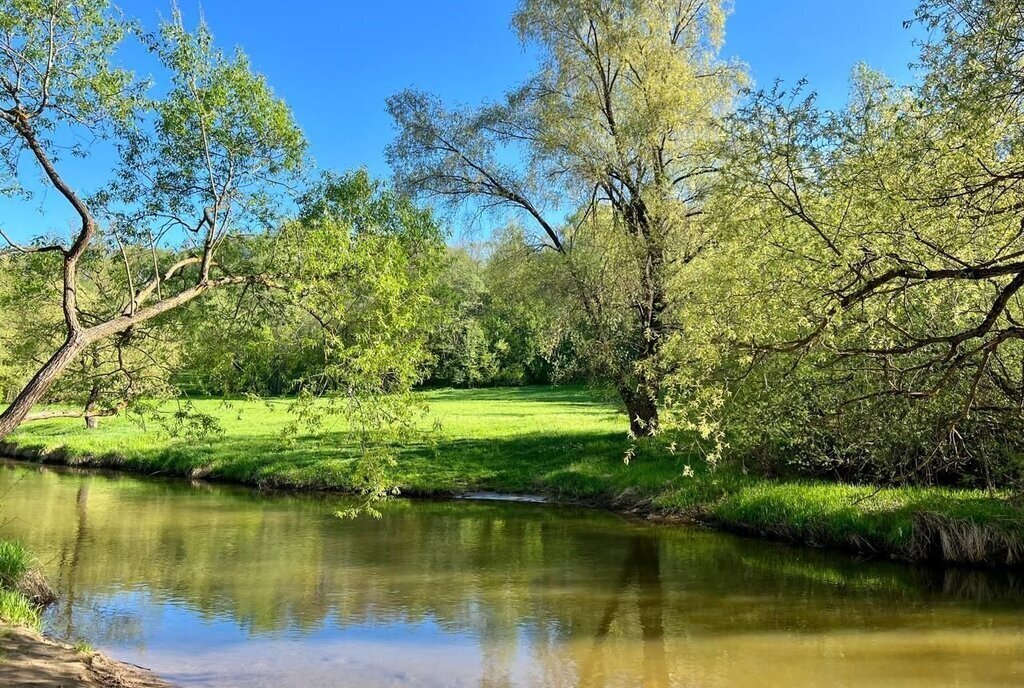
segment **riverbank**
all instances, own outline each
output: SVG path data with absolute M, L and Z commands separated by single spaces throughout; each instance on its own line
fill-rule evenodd
M 52 641 L 29 628 L 0 624 L 0 685 L 11 687 L 25 687 L 50 688 L 62 686 L 84 688 L 171 688 L 169 684 L 161 680 L 145 669 L 114 661 L 102 654 L 83 647 L 76 647 Z
M 423 435 L 403 448 L 392 479 L 406 496 L 454 496 L 474 491 L 530 494 L 666 519 L 693 519 L 722 528 L 748 534 L 902 560 L 1019 567 L 1024 561 L 1024 513 L 1005 496 L 978 491 L 929 488 L 878 488 L 837 483 L 765 480 L 726 466 L 713 472 L 696 457 L 641 445 L 628 464 L 623 459 L 630 445 L 624 433 L 625 419 L 611 403 L 580 387 L 442 390 L 421 393 L 430 410 L 420 421 Z M 28 424 L 11 436 L 0 452 L 20 458 L 84 466 L 111 467 L 149 475 L 168 475 L 232 482 L 260 488 L 349 491 L 355 486 L 353 467 L 358 450 L 338 420 L 330 420 L 317 432 L 282 438 L 282 430 L 293 420 L 287 400 L 241 401 L 199 400 L 194 407 L 216 419 L 223 432 L 201 439 L 173 436 L 150 423 L 147 427 L 125 417 L 104 419 L 99 429 L 87 432 L 76 419 L 54 419 Z
M 28 551 L 17 541 L 0 540 L 0 686 L 36 686 L 40 687 L 77 686 L 88 688 L 167 688 L 170 686 L 142 668 L 117 662 L 84 646 L 75 647 L 50 640 L 40 634 L 41 612 L 44 606 L 55 599 L 55 594 L 36 567 L 36 563 Z

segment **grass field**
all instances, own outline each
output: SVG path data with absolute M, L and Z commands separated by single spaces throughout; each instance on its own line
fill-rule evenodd
M 642 448 L 627 466 L 626 418 L 611 403 L 582 387 L 477 389 L 421 392 L 430 412 L 420 420 L 423 436 L 403 447 L 392 479 L 406 495 L 449 495 L 478 490 L 530 493 L 664 515 L 683 514 L 744 532 L 911 559 L 940 559 L 964 563 L 1017 564 L 1024 560 L 1024 514 L 1003 496 L 974 491 L 925 488 L 875 488 L 834 483 L 768 481 L 725 466 L 711 474 L 697 458 Z M 356 449 L 349 434 L 335 422 L 314 433 L 283 439 L 282 430 L 292 419 L 288 400 L 244 401 L 198 400 L 196 408 L 219 418 L 224 432 L 199 441 L 173 437 L 157 426 L 145 427 L 125 417 L 103 419 L 100 429 L 86 432 L 80 418 L 29 422 L 8 439 L 19 454 L 75 464 L 117 467 L 141 473 L 218 479 L 261 487 L 351 490 Z M 694 470 L 693 478 L 683 475 L 686 465 Z

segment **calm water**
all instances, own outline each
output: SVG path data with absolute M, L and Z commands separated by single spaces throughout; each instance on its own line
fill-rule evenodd
M 895 565 L 858 563 L 848 558 L 677 527 L 651 527 L 596 512 L 521 504 L 401 502 L 389 505 L 382 520 L 342 521 L 332 515 L 343 503 L 336 498 L 290 497 L 267 498 L 242 490 L 0 464 L 3 530 L 32 546 L 62 594 L 46 618 L 49 632 L 70 639 L 82 638 L 118 658 L 140 664 L 183 686 L 364 687 L 393 686 L 729 686 L 1004 686 L 1024 684 L 1024 583 L 1008 575 L 928 571 Z

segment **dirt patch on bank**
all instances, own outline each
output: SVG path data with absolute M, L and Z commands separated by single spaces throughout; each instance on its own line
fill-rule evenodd
M 94 688 L 171 688 L 171 685 L 161 680 L 145 669 L 114 661 L 97 652 L 79 652 L 73 647 L 48 640 L 36 632 L 27 629 L 0 625 L 0 685 L 13 688 L 69 688 L 73 687 Z

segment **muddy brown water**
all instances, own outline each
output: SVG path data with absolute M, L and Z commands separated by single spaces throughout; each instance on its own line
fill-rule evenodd
M 387 505 L 382 519 L 341 520 L 334 515 L 346 501 L 328 496 L 268 496 L 241 489 L 60 470 L 6 461 L 0 465 L 0 517 L 3 535 L 20 539 L 34 550 L 62 597 L 46 614 L 46 631 L 59 638 L 86 641 L 116 658 L 141 665 L 182 686 L 238 687 L 547 686 L 587 687 L 994 686 L 1024 685 L 1024 580 L 1012 574 L 917 568 L 762 542 L 692 528 L 648 525 L 604 513 L 549 505 L 456 501 L 398 501 Z

